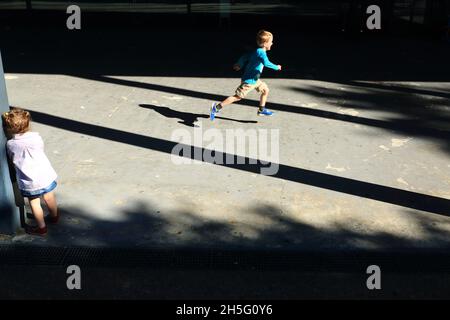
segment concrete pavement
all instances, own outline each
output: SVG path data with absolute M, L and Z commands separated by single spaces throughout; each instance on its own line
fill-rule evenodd
M 272 61 L 284 65 L 282 73 L 264 70 L 263 77 L 271 89 L 268 105 L 277 114 L 271 118 L 256 117 L 258 96 L 253 92 L 246 101 L 227 107 L 212 124 L 207 118 L 210 103 L 232 94 L 239 83 L 239 75 L 229 69 L 250 31 L 190 31 L 193 36 L 177 38 L 177 30 L 146 31 L 113 30 L 65 34 L 51 30 L 34 35 L 25 29 L 6 32 L 4 62 L 10 103 L 30 110 L 34 118 L 33 129 L 41 133 L 46 143 L 46 151 L 59 175 L 58 197 L 63 218 L 60 226 L 51 228 L 46 240 L 21 234 L 12 239 L 2 235 L 3 243 L 17 242 L 48 246 L 173 246 L 240 247 L 344 250 L 351 249 L 391 250 L 409 248 L 448 248 L 450 241 L 449 97 L 446 44 L 407 38 L 380 38 L 352 40 L 334 35 L 296 34 L 292 31 L 276 33 L 275 44 L 269 55 Z M 273 176 L 260 175 L 257 167 L 216 166 L 208 163 L 174 164 L 171 157 L 175 132 L 184 132 L 192 137 L 192 145 L 208 148 L 208 140 L 199 145 L 193 138 L 200 126 L 203 134 L 214 127 L 226 137 L 226 130 L 279 130 L 279 173 Z M 229 42 L 231 47 L 208 55 L 208 48 Z M 177 48 L 191 46 L 196 50 L 185 50 L 181 59 Z M 28 40 L 16 44 L 17 36 Z M 147 35 L 151 41 L 141 42 Z M 123 39 L 119 49 L 117 39 Z M 288 41 L 296 36 L 299 41 Z

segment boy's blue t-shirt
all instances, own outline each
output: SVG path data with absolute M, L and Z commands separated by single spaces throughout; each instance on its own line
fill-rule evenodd
M 250 84 L 255 84 L 259 78 L 263 70 L 264 66 L 278 71 L 278 66 L 269 61 L 267 54 L 265 50 L 261 48 L 257 48 L 257 49 L 250 53 L 245 54 L 239 59 L 237 63 L 242 69 L 245 64 L 244 72 L 241 78 L 243 82 Z

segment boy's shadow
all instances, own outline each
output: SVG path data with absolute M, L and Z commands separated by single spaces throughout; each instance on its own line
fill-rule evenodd
M 199 118 L 209 119 L 209 116 L 204 114 L 196 114 L 187 112 L 183 112 L 174 110 L 167 107 L 158 106 L 147 104 L 141 104 L 138 106 L 145 108 L 151 109 L 168 118 L 175 118 L 180 119 L 179 123 L 192 127 L 197 127 L 194 123 L 198 121 Z M 240 120 L 229 118 L 216 116 L 216 119 L 219 119 L 233 121 L 241 123 L 257 123 L 257 121 L 251 120 Z

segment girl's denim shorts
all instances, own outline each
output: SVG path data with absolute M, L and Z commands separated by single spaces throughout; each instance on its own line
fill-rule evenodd
M 58 182 L 54 181 L 47 187 L 42 189 L 30 191 L 26 191 L 20 190 L 23 197 L 38 197 L 43 195 L 52 191 L 56 188 Z

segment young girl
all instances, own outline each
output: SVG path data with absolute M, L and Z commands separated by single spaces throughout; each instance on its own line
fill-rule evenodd
M 25 230 L 30 234 L 39 235 L 43 236 L 47 234 L 46 222 L 51 223 L 57 223 L 59 218 L 56 199 L 53 191 L 56 187 L 56 181 L 57 175 L 50 163 L 44 152 L 44 143 L 38 132 L 30 132 L 30 112 L 17 108 L 12 108 L 12 110 L 3 114 L 4 125 L 8 136 L 7 147 L 8 156 L 10 157 L 15 167 L 18 185 L 22 195 L 29 199 L 30 206 L 37 223 L 36 227 L 27 226 Z M 49 210 L 49 216 L 44 219 L 44 215 L 40 200 L 41 195 Z

